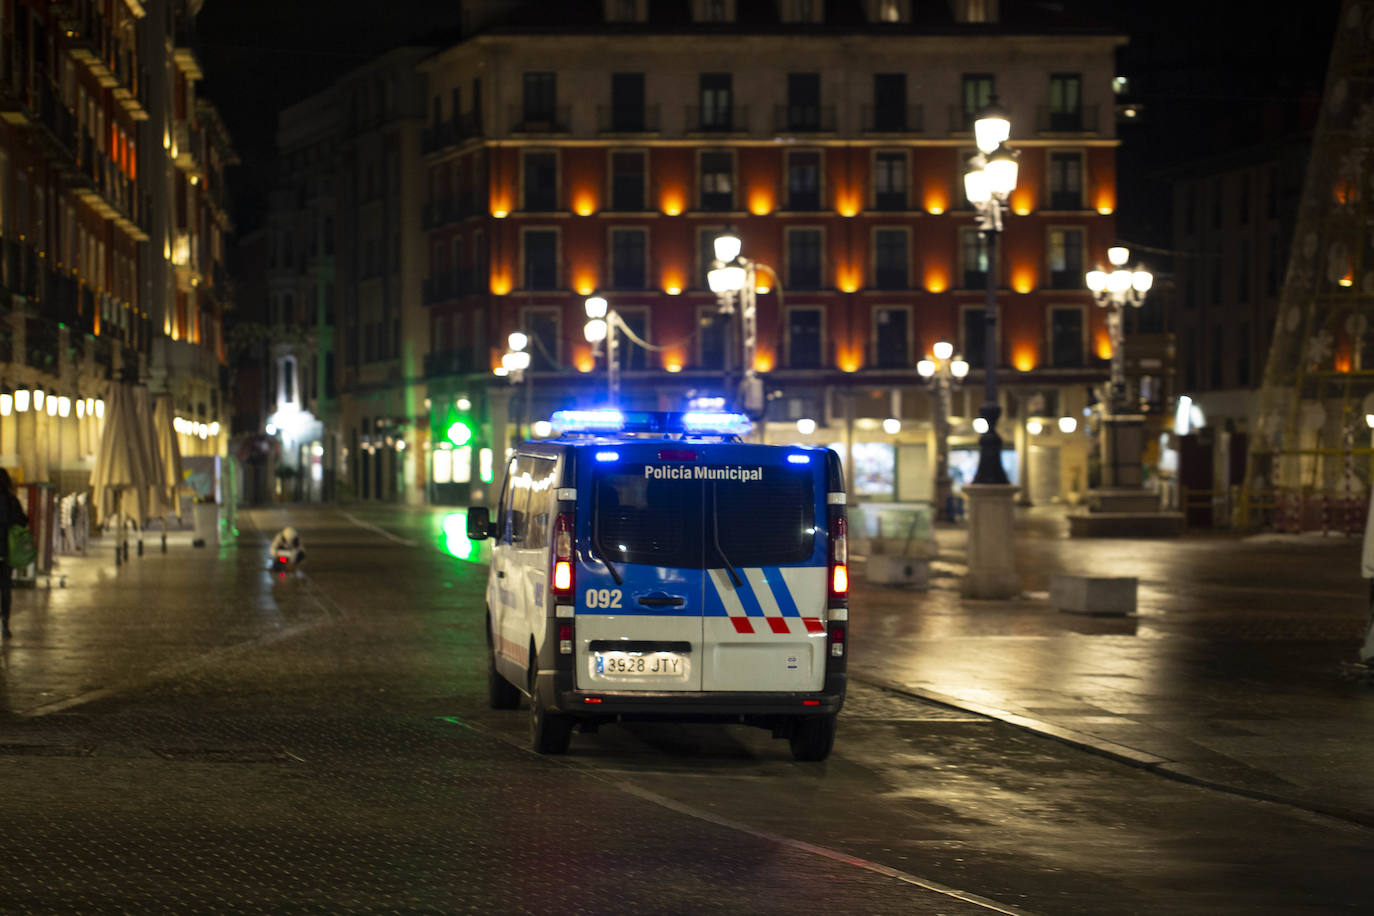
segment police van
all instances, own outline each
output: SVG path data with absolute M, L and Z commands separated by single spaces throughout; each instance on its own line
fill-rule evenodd
M 635 718 L 729 721 L 757 725 L 789 739 L 794 758 L 817 761 L 829 756 L 845 692 L 848 607 L 847 519 L 840 461 L 831 449 L 742 443 L 750 421 L 741 414 L 710 412 L 665 413 L 586 409 L 556 411 L 551 418 L 557 437 L 520 444 L 509 461 L 495 513 L 479 506 L 468 510 L 468 537 L 494 540 L 486 598 L 490 703 L 494 709 L 514 709 L 529 696 L 532 745 L 542 753 L 566 752 L 574 726 L 593 732 L 602 723 Z

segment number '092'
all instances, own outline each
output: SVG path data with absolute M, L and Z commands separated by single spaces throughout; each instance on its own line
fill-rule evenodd
M 588 609 L 600 608 L 617 609 L 621 608 L 622 594 L 621 589 L 588 589 L 585 593 L 585 604 Z

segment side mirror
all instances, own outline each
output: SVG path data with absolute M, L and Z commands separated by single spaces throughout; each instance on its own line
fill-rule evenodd
M 484 540 L 492 536 L 489 508 L 477 506 L 469 508 L 467 514 L 467 535 L 470 540 Z

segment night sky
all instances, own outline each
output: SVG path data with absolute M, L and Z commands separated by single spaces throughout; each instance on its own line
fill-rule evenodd
M 1266 16 L 1253 4 L 1167 0 L 1125 3 L 1067 0 L 1043 5 L 1085 10 L 1096 21 L 1117 22 L 1132 42 L 1119 56 L 1120 71 L 1130 76 L 1133 93 L 1146 106 L 1143 121 L 1122 131 L 1118 178 L 1120 192 L 1119 231 L 1123 240 L 1158 243 L 1167 241 L 1167 184 L 1160 171 L 1174 162 L 1243 145 L 1301 128 L 1299 100 L 1320 90 L 1340 0 L 1315 0 L 1285 5 L 1282 16 Z M 244 164 L 230 172 L 237 226 L 244 230 L 260 225 L 272 176 L 271 161 L 277 111 L 328 86 L 338 76 L 399 44 L 450 40 L 458 24 L 459 2 L 446 0 L 207 0 L 198 22 L 205 78 L 201 91 L 221 108 Z M 1004 6 L 1030 0 L 1001 0 Z

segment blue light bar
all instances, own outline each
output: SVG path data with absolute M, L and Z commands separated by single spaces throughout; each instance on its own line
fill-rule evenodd
M 599 451 L 595 453 L 596 462 L 613 462 L 619 460 L 619 453 L 614 451 Z
M 786 457 L 789 463 L 798 464 L 809 464 L 810 459 L 809 455 L 799 454 L 790 454 Z
M 595 409 L 567 409 L 554 411 L 550 419 L 551 424 L 557 432 L 617 432 L 623 430 L 625 423 L 624 414 L 617 408 L 597 408 Z
M 681 424 L 684 431 L 689 434 L 746 435 L 752 428 L 752 423 L 746 415 L 736 413 L 699 411 L 688 411 L 681 415 Z

